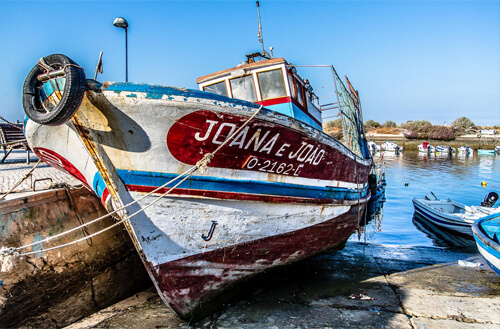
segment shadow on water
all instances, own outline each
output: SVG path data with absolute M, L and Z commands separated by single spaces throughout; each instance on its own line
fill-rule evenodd
M 416 228 L 428 236 L 436 247 L 441 247 L 446 249 L 474 253 L 478 251 L 473 237 L 446 229 L 435 225 L 418 214 L 414 213 L 413 222 Z

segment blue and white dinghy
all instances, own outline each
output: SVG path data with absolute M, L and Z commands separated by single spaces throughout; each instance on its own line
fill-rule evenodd
M 438 199 L 432 192 L 421 199 L 414 198 L 413 201 L 415 212 L 434 224 L 446 229 L 472 236 L 472 232 L 471 225 L 476 221 L 486 216 L 494 214 L 500 214 L 500 208 L 491 208 L 498 199 L 498 194 L 492 192 L 487 195 L 480 206 L 467 206 L 459 202 L 449 199 Z
M 473 234 L 479 251 L 493 270 L 500 276 L 500 244 L 499 240 L 500 236 L 500 212 L 486 217 L 485 217 L 475 222 L 472 226 Z

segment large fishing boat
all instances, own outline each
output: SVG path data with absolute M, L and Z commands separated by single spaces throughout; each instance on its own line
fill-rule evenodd
M 364 134 L 358 94 L 347 80 L 347 89 L 332 66 L 324 66 L 331 72 L 336 100 L 328 105 L 321 105 L 309 82 L 298 75 L 297 68 L 282 58 L 274 58 L 264 51 L 248 55 L 245 62 L 237 66 L 198 78 L 199 90 L 135 83 L 100 82 L 86 78 L 83 69 L 65 55 L 55 54 L 42 58 L 26 78 L 23 101 L 26 114 L 25 133 L 31 149 L 44 161 L 77 177 L 101 199 L 107 210 L 125 225 L 161 298 L 180 317 L 191 320 L 199 318 L 217 308 L 219 297 L 237 283 L 268 269 L 288 264 L 341 246 L 358 227 L 370 195 L 368 179 L 372 163 Z M 344 140 L 340 141 L 322 131 L 322 111 L 334 108 L 343 120 Z

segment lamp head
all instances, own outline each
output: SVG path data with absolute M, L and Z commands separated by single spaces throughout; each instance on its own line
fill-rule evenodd
M 113 23 L 114 26 L 125 29 L 128 27 L 128 23 L 126 19 L 121 17 L 119 17 L 115 19 Z

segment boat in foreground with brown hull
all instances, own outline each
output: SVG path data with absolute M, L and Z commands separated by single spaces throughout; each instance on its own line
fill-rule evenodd
M 358 94 L 350 84 L 347 89 L 332 66 L 327 66 L 333 77 L 335 101 L 322 107 L 309 82 L 298 75 L 297 68 L 282 58 L 272 58 L 265 53 L 249 54 L 244 64 L 199 78 L 200 90 L 131 83 L 100 82 L 85 79 L 82 69 L 66 56 L 57 54 L 45 57 L 42 65 L 35 66 L 26 80 L 24 91 L 24 106 L 29 119 L 25 125 L 26 136 L 33 151 L 44 161 L 73 175 L 95 192 L 107 209 L 124 223 L 162 299 L 181 317 L 190 320 L 197 319 L 218 307 L 216 300 L 237 283 L 268 269 L 292 263 L 342 245 L 358 227 L 370 195 L 368 181 L 372 160 L 366 145 Z M 340 110 L 344 128 L 344 141 L 337 140 L 322 131 L 322 112 L 330 109 Z

